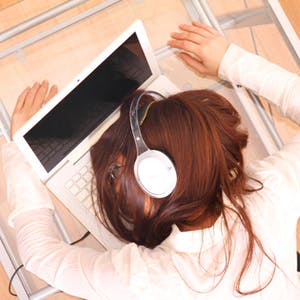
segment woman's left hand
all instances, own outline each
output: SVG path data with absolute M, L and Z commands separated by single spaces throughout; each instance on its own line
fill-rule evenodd
M 44 80 L 41 84 L 37 82 L 31 87 L 27 87 L 21 94 L 18 98 L 15 108 L 12 115 L 11 130 L 11 138 L 16 131 L 42 107 L 42 105 L 49 101 L 58 91 L 57 85 L 53 85 L 49 90 L 49 85 L 48 81 Z
M 224 56 L 230 44 L 221 34 L 211 27 L 196 21 L 193 21 L 191 25 L 183 24 L 179 26 L 180 32 L 175 32 L 171 33 L 171 39 L 168 43 L 169 46 L 179 49 L 180 51 L 178 55 L 184 62 L 198 72 L 204 75 L 210 75 L 217 76 L 219 67 Z

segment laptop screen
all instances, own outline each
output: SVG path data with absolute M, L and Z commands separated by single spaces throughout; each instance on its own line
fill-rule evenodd
M 113 112 L 117 109 L 124 97 L 125 97 L 143 84 L 152 74 L 146 58 L 137 36 L 135 32 L 103 62 L 95 69 L 43 118 L 29 131 L 23 136 L 45 169 L 49 172 L 67 155 L 78 145 Z

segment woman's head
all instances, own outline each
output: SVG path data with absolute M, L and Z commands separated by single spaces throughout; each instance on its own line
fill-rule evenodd
M 247 134 L 240 129 L 240 117 L 231 104 L 223 97 L 209 90 L 198 90 L 184 92 L 171 96 L 162 101 L 154 102 L 151 106 L 141 126 L 141 131 L 144 139 L 149 148 L 161 151 L 170 157 L 175 166 L 177 174 L 177 184 L 172 194 L 162 199 L 157 199 L 146 196 L 137 183 L 133 172 L 136 155 L 136 150 L 130 127 L 129 118 L 130 99 L 124 102 L 121 108 L 120 118 L 107 130 L 93 148 L 91 152 L 93 166 L 96 178 L 100 210 L 106 218 L 106 225 L 116 234 L 123 239 L 152 248 L 164 240 L 171 233 L 171 227 L 174 223 L 180 228 L 189 229 L 198 228 L 206 224 L 208 219 L 220 215 L 224 209 L 222 198 L 222 192 L 226 193 L 229 198 L 242 195 L 246 192 L 242 150 L 247 145 Z M 148 95 L 144 95 L 142 103 L 154 100 Z

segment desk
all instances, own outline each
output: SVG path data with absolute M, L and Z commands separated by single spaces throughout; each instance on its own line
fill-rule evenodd
M 3 57 L 0 61 L 0 98 L 4 100 L 7 110 L 11 114 L 18 95 L 23 88 L 37 80 L 48 79 L 62 88 L 89 62 L 132 22 L 137 18 L 142 19 L 154 49 L 157 49 L 157 55 L 162 71 L 182 89 L 196 88 L 212 88 L 223 94 L 232 101 L 242 115 L 244 125 L 249 129 L 250 143 L 246 153 L 246 161 L 263 157 L 276 149 L 274 142 L 252 103 L 244 93 L 237 94 L 231 87 L 213 78 L 196 76 L 191 70 L 182 67 L 182 63 L 165 47 L 170 32 L 176 30 L 179 23 L 190 22 L 191 18 L 210 22 L 200 4 L 207 3 L 216 17 L 228 38 L 247 49 L 254 52 L 257 48 L 258 53 L 292 71 L 299 72 L 297 64 L 279 30 L 266 13 L 249 26 L 246 21 L 228 25 L 233 16 L 237 16 L 249 9 L 264 9 L 268 3 L 258 0 L 254 0 L 246 2 L 239 0 L 230 1 L 230 7 L 221 0 L 202 1 L 158 0 L 124 0 L 116 3 L 80 22 L 68 27 L 34 43 L 14 54 Z M 0 249 L 0 256 L 7 273 L 10 277 L 14 268 L 20 263 L 16 250 L 13 231 L 6 224 L 8 209 L 6 204 L 3 177 L 0 173 L 1 210 L 0 215 L 1 237 L 3 242 Z M 0 11 L 0 30 L 2 31 L 15 25 L 15 20 L 22 21 L 61 3 L 61 1 L 43 1 L 25 0 L 20 3 Z M 35 27 L 0 44 L 0 53 L 11 47 L 33 37 L 39 36 L 41 32 L 46 31 L 105 1 L 91 0 Z M 14 282 L 20 299 L 28 299 L 29 295 L 44 287 L 45 284 L 27 272 L 22 270 Z M 58 200 L 54 199 L 57 209 L 63 220 L 72 239 L 77 239 L 85 230 L 72 216 Z M 297 130 L 296 126 L 273 113 L 280 135 L 284 141 Z M 83 244 L 101 250 L 101 245 L 90 236 Z M 248 103 L 247 112 L 240 98 Z M 53 295 L 46 299 L 59 299 Z M 30 299 L 42 299 L 39 295 Z M 272 47 L 275 39 L 276 47 Z M 64 294 L 61 299 L 67 299 Z

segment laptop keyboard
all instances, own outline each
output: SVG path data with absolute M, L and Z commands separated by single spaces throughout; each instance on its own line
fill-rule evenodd
M 65 185 L 65 188 L 71 192 L 91 213 L 95 215 L 98 211 L 98 207 L 97 206 L 93 207 L 92 199 L 97 199 L 97 197 L 96 188 L 94 184 L 92 186 L 92 182 L 93 176 L 92 169 L 90 165 L 84 165 L 79 171 L 79 172 L 72 176 L 72 178 L 67 181 Z

